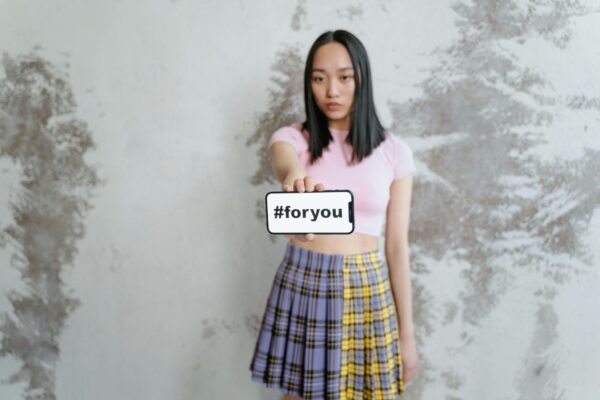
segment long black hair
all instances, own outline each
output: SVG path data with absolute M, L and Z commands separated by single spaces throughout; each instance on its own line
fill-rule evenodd
M 322 45 L 333 42 L 337 42 L 343 45 L 348 51 L 355 73 L 359 78 L 355 83 L 354 104 L 354 109 L 351 113 L 351 126 L 346 141 L 353 146 L 352 163 L 356 160 L 360 161 L 371 153 L 385 138 L 384 129 L 377 116 L 374 103 L 369 59 L 365 48 L 361 41 L 350 32 L 343 30 L 337 30 L 324 32 L 314 42 L 307 56 L 304 74 L 304 95 L 306 118 L 302 125 L 309 133 L 309 148 L 311 155 L 311 164 L 321 157 L 323 151 L 333 139 L 328 126 L 328 118 L 318 107 L 312 93 L 311 82 L 313 62 L 315 53 Z

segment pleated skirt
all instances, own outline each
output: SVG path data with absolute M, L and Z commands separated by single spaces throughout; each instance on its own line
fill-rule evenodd
M 267 301 L 250 365 L 251 379 L 267 386 L 279 388 L 284 394 L 300 396 L 305 400 L 320 399 L 352 400 L 357 399 L 395 399 L 404 392 L 402 357 L 400 353 L 397 319 L 388 273 L 379 251 L 366 252 L 349 255 L 319 253 L 288 243 L 283 259 L 276 272 Z

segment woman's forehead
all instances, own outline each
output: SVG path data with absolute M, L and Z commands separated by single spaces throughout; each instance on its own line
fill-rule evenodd
M 351 65 L 351 61 L 350 56 L 346 48 L 342 45 L 336 42 L 331 42 L 333 43 L 328 43 L 320 47 L 316 52 L 314 56 L 313 63 L 316 67 L 319 67 L 319 64 L 336 64 L 332 67 L 339 68 Z

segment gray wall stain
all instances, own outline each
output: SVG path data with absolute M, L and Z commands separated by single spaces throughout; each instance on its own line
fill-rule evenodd
M 204 326 L 202 332 L 202 338 L 204 339 L 208 339 L 214 336 L 215 336 L 216 332 L 215 328 L 211 326 Z
M 112 261 L 109 267 L 111 272 L 118 272 L 123 269 L 123 265 L 125 265 L 129 260 L 129 255 L 121 253 L 114 245 L 110 245 L 110 250 L 112 254 Z
M 4 313 L 0 321 L 0 331 L 3 337 L 0 349 L 0 356 L 12 356 L 22 361 L 21 369 L 2 383 L 25 383 L 23 399 L 55 399 L 55 380 L 54 369 L 60 353 L 59 339 L 67 318 L 80 304 L 79 300 L 67 295 L 61 276 L 67 266 L 72 265 L 77 252 L 76 242 L 86 234 L 82 219 L 92 207 L 88 200 L 91 196 L 91 189 L 101 184 L 95 170 L 84 162 L 84 154 L 96 146 L 85 122 L 75 119 L 76 104 L 65 73 L 34 53 L 12 57 L 5 53 L 2 59 L 2 65 L 5 76 L 0 82 L 0 157 L 8 157 L 21 166 L 23 174 L 17 200 L 6 205 L 13 213 L 15 225 L 1 227 L 4 235 L 11 238 L 15 244 L 11 264 L 20 271 L 23 281 L 29 290 L 25 294 L 12 289 L 7 295 L 13 311 Z
M 445 310 L 443 322 L 443 325 L 447 325 L 453 322 L 457 315 L 458 311 L 458 304 L 455 302 L 446 302 L 444 305 Z
M 222 319 L 214 319 L 210 320 L 206 319 L 202 319 L 202 339 L 210 339 L 219 333 L 224 332 L 235 335 L 239 330 L 240 332 L 241 324 L 236 321 L 230 321 Z M 245 325 L 248 325 L 248 317 L 246 317 L 246 321 Z
M 277 74 L 270 79 L 275 84 L 269 91 L 269 105 L 267 111 L 259 115 L 255 131 L 246 142 L 246 147 L 258 143 L 257 152 L 260 166 L 250 179 L 250 183 L 256 186 L 265 183 L 275 186 L 275 190 L 280 190 L 279 184 L 272 170 L 266 146 L 272 134 L 278 129 L 283 126 L 289 125 L 294 122 L 303 120 L 303 75 L 304 63 L 298 46 L 286 46 L 278 53 L 271 69 Z M 261 222 L 265 220 L 264 207 L 264 197 L 262 196 L 255 200 L 255 216 Z M 274 243 L 278 235 L 269 235 L 270 241 Z
M 557 379 L 559 366 L 557 361 L 553 360 L 551 350 L 552 346 L 558 337 L 557 328 L 558 322 L 558 318 L 552 304 L 550 303 L 540 303 L 535 316 L 535 330 L 531 338 L 531 342 L 525 359 L 525 363 L 522 370 L 517 378 L 519 391 L 519 400 L 556 399 L 564 398 L 557 384 Z
M 261 321 L 261 317 L 257 314 L 251 314 L 245 316 L 245 325 L 247 329 L 252 335 L 254 338 L 258 334 L 260 326 Z
M 350 22 L 355 22 L 354 19 L 360 20 L 364 20 L 364 10 L 362 1 L 355 4 L 346 5 L 345 7 L 341 8 L 335 10 L 336 15 L 340 18 L 345 19 Z M 391 0 L 378 0 L 375 5 L 380 8 L 383 12 L 387 13 L 388 11 L 387 5 L 393 1 Z M 372 5 L 372 3 L 368 3 L 368 7 Z
M 548 258 L 542 259 L 546 264 L 551 265 L 552 269 L 546 270 L 556 282 L 562 283 L 570 275 L 564 270 L 580 273 L 585 271 L 576 270 L 571 264 L 567 266 L 561 263 L 554 263 L 551 257 L 563 254 L 567 254 L 588 264 L 592 264 L 592 258 L 589 249 L 584 246 L 582 242 L 583 234 L 588 230 L 591 217 L 596 208 L 600 205 L 600 178 L 597 173 L 600 169 L 600 152 L 589 149 L 585 149 L 583 156 L 578 160 L 539 166 L 538 173 L 544 177 L 541 186 L 544 192 L 553 194 L 539 199 L 540 203 L 533 216 L 531 229 L 541 238 L 541 247 Z
M 446 387 L 451 388 L 449 389 L 459 390 L 462 385 L 464 380 L 456 371 L 449 370 L 445 371 L 444 371 L 440 374 L 445 381 Z
M 590 265 L 589 249 L 581 241 L 591 215 L 600 203 L 600 180 L 590 172 L 598 170 L 598 152 L 589 150 L 583 158 L 574 162 L 558 162 L 548 165 L 528 155 L 528 151 L 541 143 L 544 129 L 552 124 L 554 112 L 548 109 L 563 110 L 574 104 L 598 104 L 597 99 L 575 101 L 541 94 L 544 87 L 550 85 L 539 73 L 515 64 L 510 54 L 498 51 L 492 43 L 499 39 L 523 42 L 528 38 L 538 35 L 563 49 L 570 39 L 569 19 L 586 11 L 577 1 L 567 5 L 557 2 L 546 8 L 530 2 L 527 12 L 511 2 L 478 1 L 471 4 L 460 2 L 453 6 L 459 17 L 457 25 L 461 34 L 458 40 L 447 48 L 436 49 L 440 62 L 430 69 L 430 76 L 419 84 L 425 95 L 400 104 L 390 102 L 394 120 L 392 131 L 425 139 L 452 138 L 439 145 L 414 155 L 445 183 L 415 180 L 414 198 L 410 236 L 418 251 L 412 252 L 412 258 L 431 257 L 438 259 L 449 256 L 470 266 L 462 274 L 465 284 L 460 297 L 463 328 L 461 347 L 473 343 L 473 328 L 498 305 L 502 297 L 513 285 L 515 268 L 527 268 L 546 278 L 538 284 L 560 285 L 577 272 L 572 265 L 557 260 L 555 254 L 566 254 Z M 414 298 L 417 336 L 425 340 L 435 322 L 425 323 L 421 320 L 431 305 L 421 299 L 434 297 L 423 294 Z M 418 380 L 436 375 L 437 366 L 421 369 Z M 423 398 L 418 384 L 408 389 L 412 398 Z M 508 96 L 502 87 L 532 99 L 526 103 L 517 96 Z M 534 132 L 514 133 L 522 125 L 535 126 Z M 414 282 L 422 282 L 426 277 L 415 268 Z M 445 318 L 444 324 L 453 320 L 451 311 Z M 460 77 L 448 82 L 445 76 Z M 421 284 L 422 291 L 427 291 L 426 284 Z M 454 386 L 446 382 L 449 392 Z M 513 260 L 508 266 L 506 256 Z M 532 191 L 532 196 L 521 196 Z M 555 212 L 563 206 L 564 212 Z
M 305 29 L 309 29 L 311 26 L 306 24 L 306 0 L 298 0 L 293 16 L 292 15 L 291 27 L 294 31 L 298 31 L 304 26 Z
M 303 88 L 303 79 L 304 59 L 298 45 L 294 46 L 286 46 L 277 53 L 275 61 L 271 69 L 276 73 L 270 80 L 275 86 L 269 89 L 269 103 L 267 111 L 258 116 L 257 127 L 247 141 L 246 147 L 258 143 L 257 154 L 260 161 L 259 167 L 250 180 L 251 185 L 259 185 L 265 183 L 273 184 L 277 182 L 272 170 L 266 147 L 267 143 L 274 131 L 281 127 L 304 119 Z
M 342 9 L 336 11 L 337 17 L 346 19 L 352 23 L 355 18 L 359 19 L 363 17 L 363 9 L 361 4 L 357 4 L 355 5 L 349 5 Z

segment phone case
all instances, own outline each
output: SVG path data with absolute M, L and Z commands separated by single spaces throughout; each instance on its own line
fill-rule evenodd
M 323 190 L 325 191 L 302 192 L 269 192 L 265 195 L 266 223 L 268 232 L 272 234 L 304 234 L 308 233 L 321 234 L 351 234 L 354 230 L 354 199 L 351 190 Z

